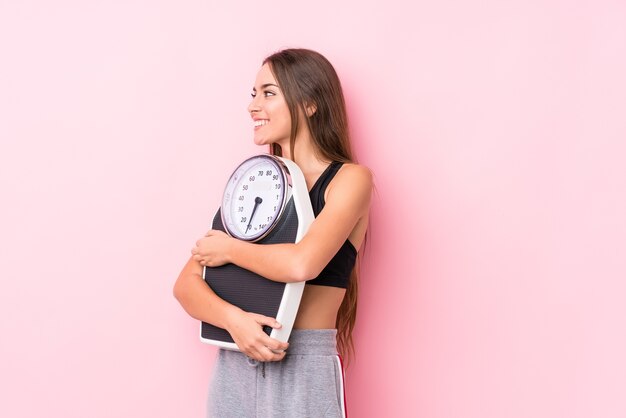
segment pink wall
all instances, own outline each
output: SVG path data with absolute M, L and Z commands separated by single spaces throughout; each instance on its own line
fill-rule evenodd
M 370 242 L 363 267 L 360 315 L 356 333 L 358 357 L 348 372 L 348 405 L 352 417 L 502 418 L 626 417 L 625 259 L 626 7 L 619 1 L 400 2 L 396 4 L 358 1 L 301 3 L 286 1 L 272 3 L 143 1 L 107 2 L 21 0 L 0 2 L 0 270 L 0 417 L 199 417 L 204 412 L 205 390 L 214 350 L 197 342 L 197 323 L 186 316 L 171 295 L 171 286 L 195 239 L 207 229 L 227 175 L 237 161 L 258 151 L 251 143 L 251 127 L 245 110 L 255 73 L 264 55 L 284 46 L 306 46 L 323 52 L 336 65 L 345 86 L 359 159 L 375 171 L 378 193 L 374 202 Z

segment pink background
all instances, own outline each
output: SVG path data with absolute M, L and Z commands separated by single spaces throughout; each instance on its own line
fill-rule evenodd
M 263 56 L 287 45 L 319 49 L 334 63 L 344 83 L 358 158 L 374 170 L 377 187 L 363 276 L 356 339 L 358 357 L 347 373 L 349 411 L 352 417 L 519 418 L 524 417 L 626 417 L 626 283 L 626 164 L 626 7 L 623 1 L 536 1 L 294 2 L 123 1 L 11 0 L 0 3 L 0 281 L 0 417 L 202 417 L 214 349 L 198 342 L 198 323 L 187 317 L 172 296 L 172 285 L 194 242 L 208 227 L 228 174 L 238 161 L 260 151 L 251 142 L 251 125 L 245 110 L 256 71 Z

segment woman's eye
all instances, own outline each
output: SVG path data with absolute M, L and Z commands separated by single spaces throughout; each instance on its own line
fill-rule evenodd
M 276 94 L 276 93 L 272 91 L 266 90 L 267 91 L 263 91 L 263 96 L 266 97 L 275 96 Z M 257 94 L 256 92 L 252 92 L 251 95 L 252 98 L 255 98 Z

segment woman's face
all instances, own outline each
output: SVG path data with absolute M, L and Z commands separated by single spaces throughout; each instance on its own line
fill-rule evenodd
M 252 94 L 252 100 L 248 108 L 254 124 L 254 142 L 258 145 L 268 145 L 274 143 L 278 143 L 284 149 L 288 148 L 289 141 L 291 130 L 291 119 L 288 107 L 282 92 L 269 67 L 268 64 L 264 64 L 258 72 Z

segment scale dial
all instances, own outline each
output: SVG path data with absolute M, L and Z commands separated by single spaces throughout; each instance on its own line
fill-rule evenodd
M 279 158 L 269 155 L 258 155 L 245 160 L 232 174 L 225 189 L 222 201 L 221 210 L 222 222 L 227 232 L 233 237 L 248 241 L 258 241 L 269 234 L 278 221 L 288 200 L 291 184 L 291 180 L 287 168 Z

